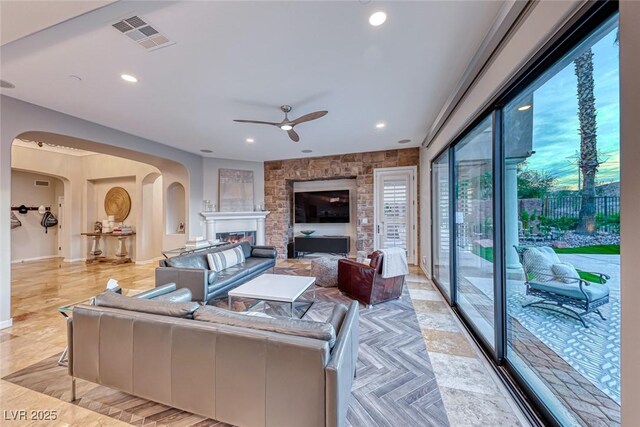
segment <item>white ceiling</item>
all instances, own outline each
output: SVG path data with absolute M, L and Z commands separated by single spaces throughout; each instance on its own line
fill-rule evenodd
M 16 85 L 16 89 L 3 89 L 1 93 L 199 154 L 201 149 L 210 149 L 212 157 L 251 160 L 265 160 L 302 157 L 301 149 L 312 149 L 312 156 L 418 146 L 503 6 L 499 1 L 407 2 L 133 2 L 119 1 L 1 47 L 0 76 Z M 149 53 L 112 28 L 109 24 L 137 13 L 177 43 Z M 278 107 L 282 104 L 293 105 L 292 118 L 317 110 L 329 110 L 328 116 L 296 126 L 301 142 L 291 142 L 285 132 L 275 127 L 235 123 L 233 119 L 280 121 L 283 116 Z M 376 28 L 368 25 L 368 16 L 375 10 L 384 10 L 388 16 L 386 24 Z M 138 84 L 126 83 L 118 77 L 124 72 L 137 76 Z M 398 145 L 397 140 L 412 139 L 412 144 Z M 387 124 L 383 130 L 374 128 L 379 121 Z M 256 139 L 254 144 L 245 143 L 246 138 Z M 81 76 L 80 83 L 69 75 Z
M 1 0 L 0 5 L 0 45 L 3 45 L 80 15 L 114 2 L 114 0 L 103 1 L 99 0 L 83 1 L 49 1 L 9 0 Z

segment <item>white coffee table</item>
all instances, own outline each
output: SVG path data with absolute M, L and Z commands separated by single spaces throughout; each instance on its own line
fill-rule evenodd
M 289 312 L 291 318 L 293 316 L 295 302 L 309 302 L 309 306 L 305 311 L 301 317 L 303 317 L 315 301 L 315 277 L 283 275 L 275 274 L 264 274 L 228 292 L 228 301 L 229 311 L 232 307 L 232 298 L 248 298 L 271 302 L 288 303 L 290 308 Z M 313 300 L 309 301 L 299 300 L 299 297 L 311 287 L 313 287 Z

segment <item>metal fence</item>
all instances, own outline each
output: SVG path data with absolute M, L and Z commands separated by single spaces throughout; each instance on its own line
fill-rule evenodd
M 542 199 L 542 214 L 547 217 L 555 219 L 562 217 L 578 218 L 581 206 L 582 200 L 581 196 L 570 196 L 566 197 L 553 197 Z M 617 196 L 600 196 L 595 198 L 596 215 L 601 215 L 606 217 L 620 213 L 620 198 Z
M 571 219 L 578 220 L 583 198 L 579 196 L 566 196 L 564 197 L 550 197 L 542 199 L 523 199 L 519 200 L 519 208 L 520 213 L 524 210 L 531 214 L 541 215 L 551 223 L 568 225 L 572 223 Z M 599 196 L 595 197 L 596 223 L 597 228 L 602 231 L 619 232 L 620 196 Z

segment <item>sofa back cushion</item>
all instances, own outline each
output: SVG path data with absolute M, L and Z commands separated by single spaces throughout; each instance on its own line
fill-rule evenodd
M 169 267 L 180 268 L 205 269 L 204 270 L 208 269 L 207 260 L 206 256 L 203 252 L 202 254 L 194 254 L 179 256 L 171 258 L 165 260 L 165 264 L 169 266 Z
M 228 268 L 244 262 L 245 258 L 244 252 L 240 246 L 237 246 L 230 249 L 218 252 L 207 253 L 208 269 L 217 272 L 219 272 Z
M 312 338 L 328 342 L 329 346 L 333 348 L 336 338 L 336 332 L 333 326 L 329 323 L 320 322 L 298 319 L 274 318 L 267 318 L 252 316 L 223 309 L 212 306 L 201 306 L 194 314 L 194 319 L 202 321 L 239 327 L 297 336 Z
M 555 274 L 552 269 L 552 266 L 557 263 L 553 256 L 538 249 L 533 247 L 526 250 L 523 255 L 523 262 L 526 273 L 533 275 L 533 280 L 539 282 L 546 282 L 554 279 Z
M 174 302 L 127 297 L 110 291 L 105 291 L 95 297 L 95 305 L 98 306 L 114 308 L 173 317 L 192 318 L 193 314 L 200 306 L 197 302 Z
M 341 304 L 335 304 L 331 314 L 327 320 L 327 323 L 330 323 L 334 328 L 336 335 L 338 335 L 340 331 L 343 321 L 347 313 L 348 309 L 347 305 Z

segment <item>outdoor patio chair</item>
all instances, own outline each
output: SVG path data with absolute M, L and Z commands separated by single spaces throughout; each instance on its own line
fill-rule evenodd
M 571 264 L 561 262 L 551 247 L 514 246 L 524 270 L 525 276 L 526 294 L 543 299 L 522 305 L 525 307 L 535 307 L 562 314 L 580 321 L 587 328 L 589 327 L 583 317 L 590 313 L 597 313 L 602 320 L 606 320 L 599 308 L 609 302 L 609 289 L 605 284 L 610 277 L 604 273 L 590 272 L 599 278 L 599 283 L 594 283 L 583 279 Z

